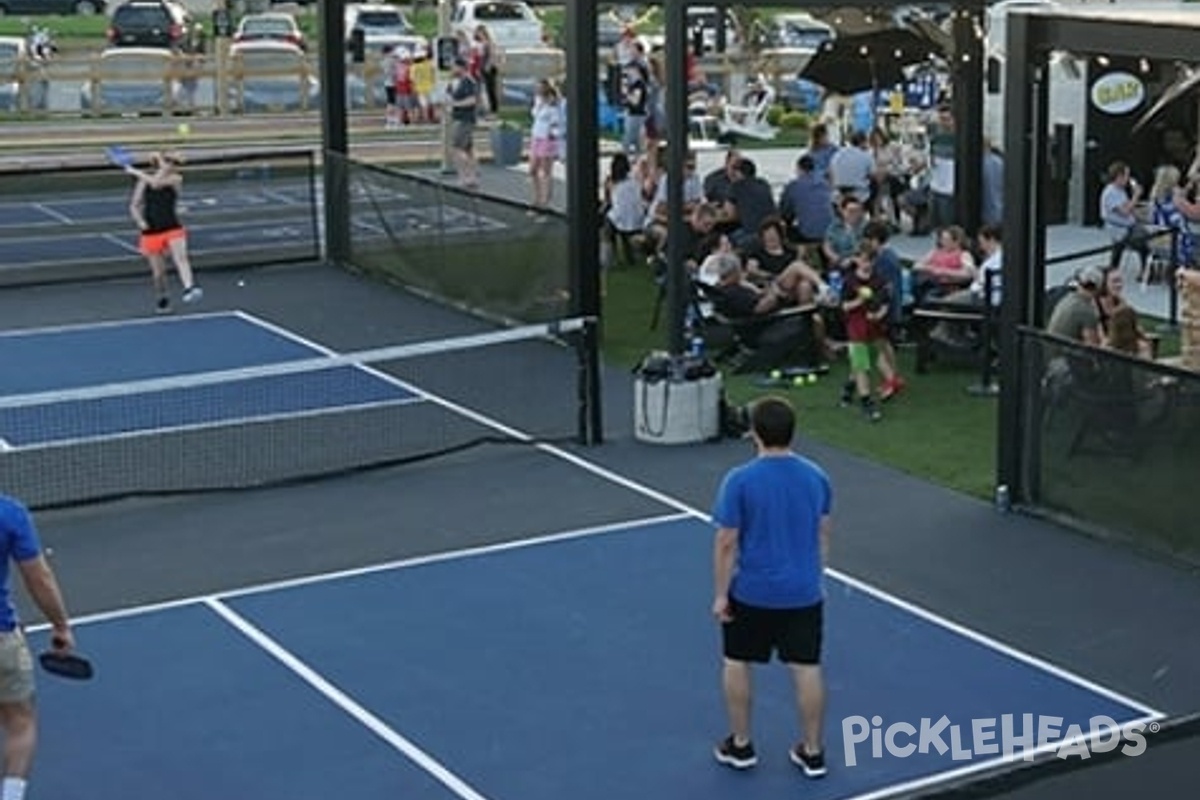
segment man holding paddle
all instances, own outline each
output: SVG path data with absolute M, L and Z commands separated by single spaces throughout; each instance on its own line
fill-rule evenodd
M 34 661 L 12 601 L 9 570 L 10 562 L 15 563 L 28 593 L 51 624 L 51 652 L 42 655 L 42 664 L 61 668 L 75 662 L 86 667 L 86 662 L 73 654 L 74 639 L 65 605 L 55 577 L 43 553 L 37 532 L 29 512 L 19 501 L 0 494 L 0 548 L 3 562 L 0 566 L 0 725 L 3 729 L 3 777 L 0 781 L 0 800 L 24 800 L 26 785 L 37 743 L 37 719 L 34 704 Z

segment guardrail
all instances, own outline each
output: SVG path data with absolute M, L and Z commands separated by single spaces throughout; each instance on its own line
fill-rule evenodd
M 91 116 L 202 113 L 250 113 L 256 111 L 304 110 L 319 107 L 319 58 L 311 53 L 256 50 L 227 53 L 223 47 L 208 55 L 181 54 L 159 49 L 114 48 L 87 58 L 64 57 L 45 64 L 25 57 L 0 63 L 0 113 L 70 114 Z M 384 72 L 379 55 L 372 54 L 362 63 L 347 63 L 347 105 L 352 109 L 382 109 L 385 101 Z M 555 48 L 510 51 L 507 55 L 507 78 L 514 82 L 530 83 L 544 77 L 561 78 L 565 73 L 565 53 Z M 446 76 L 440 76 L 434 92 L 439 94 Z

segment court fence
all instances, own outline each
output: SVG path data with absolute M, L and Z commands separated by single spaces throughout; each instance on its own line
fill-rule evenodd
M 1200 372 L 1164 360 L 1154 361 L 1085 345 L 1030 328 L 1019 329 L 1022 479 L 1028 508 L 1105 537 L 1114 537 L 1190 565 L 1200 565 L 1200 527 L 1196 521 L 1195 485 L 1200 473 Z
M 309 148 L 237 152 L 191 157 L 185 150 L 184 185 L 179 207 L 181 220 L 189 231 L 189 254 L 196 270 L 245 267 L 319 260 L 323 252 L 319 214 L 321 195 L 316 152 Z M 0 286 L 10 286 L 143 275 L 147 268 L 137 246 L 137 231 L 128 211 L 134 180 L 112 165 L 94 165 L 25 170 L 4 174 L 0 186 L 0 204 L 5 210 L 0 219 Z M 135 157 L 145 164 L 150 152 L 135 152 Z
M 508 199 L 464 190 L 431 176 L 358 161 L 340 154 L 326 152 L 325 161 L 333 182 L 346 186 L 350 205 L 349 261 L 353 267 L 408 290 L 481 317 L 504 323 L 533 323 L 565 318 L 569 311 L 570 266 L 567 219 L 555 212 L 535 214 L 527 205 Z

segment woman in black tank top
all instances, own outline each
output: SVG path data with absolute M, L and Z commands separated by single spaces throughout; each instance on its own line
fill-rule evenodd
M 143 171 L 130 166 L 125 170 L 137 179 L 130 205 L 130 214 L 140 230 L 139 250 L 146 256 L 151 270 L 157 309 L 161 313 L 169 312 L 171 307 L 167 281 L 165 255 L 169 253 L 179 275 L 183 288 L 182 300 L 186 303 L 195 302 L 202 297 L 202 290 L 195 283 L 188 255 L 186 231 L 177 214 L 177 204 L 183 178 L 177 168 L 183 159 L 176 153 L 157 153 L 152 156 L 152 171 Z

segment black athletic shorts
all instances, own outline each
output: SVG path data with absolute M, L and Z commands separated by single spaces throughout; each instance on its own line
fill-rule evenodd
M 770 609 L 744 605 L 731 597 L 730 601 L 733 620 L 722 625 L 724 655 L 727 659 L 744 662 L 768 663 L 776 650 L 781 661 L 788 663 L 815 665 L 820 663 L 823 627 L 823 604 L 791 609 Z

